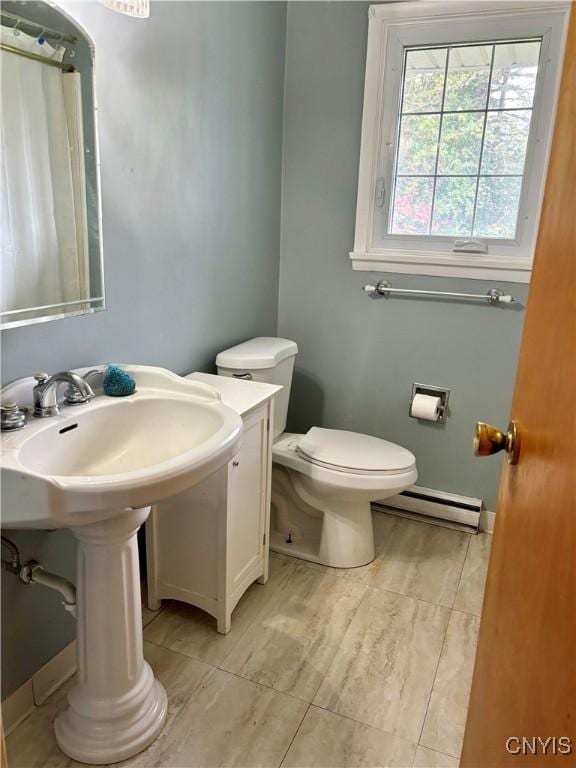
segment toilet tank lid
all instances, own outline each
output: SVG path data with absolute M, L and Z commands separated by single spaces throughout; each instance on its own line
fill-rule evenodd
M 221 368 L 238 369 L 257 369 L 272 368 L 286 358 L 294 356 L 299 352 L 296 342 L 287 339 L 272 337 L 257 337 L 218 353 L 216 360 L 216 365 Z

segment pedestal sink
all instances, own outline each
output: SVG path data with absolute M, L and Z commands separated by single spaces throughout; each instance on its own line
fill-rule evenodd
M 87 763 L 103 764 L 125 760 L 147 747 L 161 732 L 167 713 L 167 695 L 143 656 L 141 607 L 137 531 L 149 514 L 151 504 L 190 488 L 229 461 L 238 449 L 242 426 L 240 416 L 220 402 L 218 394 L 206 385 L 179 377 L 166 370 L 142 366 L 124 366 L 137 382 L 137 393 L 125 398 L 111 398 L 100 394 L 87 405 L 62 407 L 60 415 L 42 419 L 30 418 L 28 425 L 16 432 L 2 434 L 1 459 L 2 487 L 2 523 L 5 528 L 71 528 L 77 541 L 77 597 L 78 683 L 69 695 L 68 709 L 57 717 L 54 728 L 59 746 L 70 758 Z M 22 406 L 31 405 L 33 379 L 22 379 L 2 389 L 2 400 L 14 400 Z

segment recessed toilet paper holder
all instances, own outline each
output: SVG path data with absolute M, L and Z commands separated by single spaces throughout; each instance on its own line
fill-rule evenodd
M 448 404 L 451 390 L 450 388 L 436 386 L 418 383 L 413 383 L 412 388 L 412 393 L 409 408 L 409 416 L 412 418 L 419 418 L 412 414 L 412 405 L 415 395 L 422 394 L 440 398 L 441 403 L 438 409 L 438 419 L 434 423 L 438 423 L 442 424 L 446 423 L 447 417 Z

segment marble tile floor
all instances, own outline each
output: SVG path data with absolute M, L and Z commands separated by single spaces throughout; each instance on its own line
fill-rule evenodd
M 216 633 L 214 620 L 196 608 L 170 601 L 153 617 L 147 611 L 144 633 L 146 656 L 169 693 L 170 707 L 165 731 L 149 749 L 119 766 L 170 768 L 399 768 L 456 768 L 461 750 L 491 537 L 487 534 L 473 535 L 375 512 L 376 560 L 364 568 L 340 571 L 273 554 L 270 579 L 266 585 L 253 584 L 233 613 L 231 632 L 225 637 Z M 58 751 L 51 723 L 64 704 L 73 680 L 58 690 L 8 737 L 9 768 L 61 768 L 78 765 Z

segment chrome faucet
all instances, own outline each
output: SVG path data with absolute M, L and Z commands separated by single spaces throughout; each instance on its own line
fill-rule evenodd
M 64 394 L 64 402 L 68 405 L 78 405 L 86 403 L 87 401 L 82 392 L 76 385 L 77 384 L 70 383 Z M 104 376 L 105 371 L 101 369 L 91 369 L 81 377 L 87 384 L 89 378 L 93 376 Z
M 33 388 L 34 416 L 41 418 L 58 415 L 59 409 L 57 394 L 58 386 L 62 383 L 67 383 L 71 389 L 73 387 L 79 393 L 80 397 L 76 399 L 75 404 L 86 403 L 95 396 L 92 389 L 82 376 L 72 371 L 63 371 L 50 376 L 44 372 L 35 374 L 34 379 L 38 382 Z

